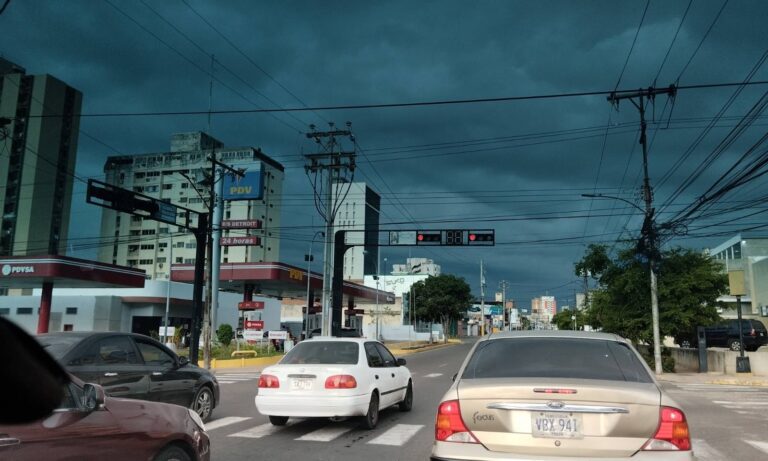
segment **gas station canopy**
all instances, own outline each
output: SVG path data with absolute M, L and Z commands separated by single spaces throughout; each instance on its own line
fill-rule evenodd
M 305 298 L 307 294 L 307 270 L 277 262 L 265 262 L 261 263 L 225 263 L 220 265 L 220 289 L 229 291 L 245 293 L 252 286 L 254 293 L 266 296 L 282 298 Z M 371 288 L 355 283 L 344 280 L 343 287 L 344 304 L 347 305 L 348 300 L 352 299 L 358 302 L 372 303 L 376 301 L 378 292 L 378 302 L 382 304 L 392 304 L 395 300 L 395 294 Z M 171 281 L 192 283 L 194 279 L 194 265 L 182 265 L 174 264 L 171 269 Z M 318 296 L 322 288 L 322 274 L 310 273 L 310 287 Z
M 45 284 L 51 283 L 60 288 L 144 288 L 145 272 L 141 270 L 86 260 L 57 255 L 40 255 L 42 256 L 0 257 L 0 288 L 40 288 Z

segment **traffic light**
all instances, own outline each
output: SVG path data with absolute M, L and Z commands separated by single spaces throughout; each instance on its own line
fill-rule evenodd
M 481 230 L 479 231 L 469 231 L 468 240 L 468 245 L 487 245 L 491 246 L 495 244 L 495 231 L 491 230 Z
M 435 245 L 440 245 L 442 241 L 442 237 L 441 232 L 428 232 L 417 232 L 416 245 L 428 245 L 430 244 Z
M 446 230 L 446 240 L 445 244 L 453 246 L 460 245 L 464 244 L 464 230 Z

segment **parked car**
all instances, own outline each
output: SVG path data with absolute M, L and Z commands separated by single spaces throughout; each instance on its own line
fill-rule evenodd
M 479 340 L 471 350 L 438 407 L 431 460 L 569 459 L 694 460 L 686 417 L 680 406 L 663 391 L 646 364 L 629 342 L 620 337 L 603 333 L 568 331 L 516 331 L 492 334 Z
M 205 421 L 209 420 L 213 410 L 219 401 L 219 384 L 212 373 L 189 362 L 186 357 L 180 357 L 160 343 L 148 337 L 138 334 L 114 332 L 64 332 L 38 335 L 37 339 L 51 355 L 71 373 L 85 382 L 100 384 L 109 396 L 177 404 L 192 409 Z
M 85 384 L 73 376 L 71 382 L 64 386 L 64 401 L 52 414 L 35 422 L 13 425 L 0 425 L 0 459 L 12 459 L 16 461 L 54 459 L 129 461 L 139 460 L 154 461 L 208 461 L 210 457 L 210 442 L 202 420 L 196 412 L 180 406 L 153 402 L 107 397 L 101 385 Z
M 358 338 L 362 337 L 362 336 L 359 330 L 348 328 L 341 328 L 337 337 L 341 337 Z M 316 336 L 320 336 L 322 332 L 321 328 L 317 328 L 312 330 L 311 330 L 309 334 L 309 338 L 312 338 Z
M 739 340 L 738 319 L 729 319 L 715 325 L 705 327 L 705 334 L 707 347 L 726 347 L 734 351 L 738 351 L 742 348 Z M 745 350 L 750 351 L 755 351 L 760 347 L 768 344 L 768 332 L 764 324 L 760 320 L 742 319 L 742 328 Z M 698 341 L 696 332 L 693 332 L 680 342 L 680 347 L 698 348 Z
M 259 412 L 268 416 L 271 423 L 277 426 L 285 425 L 290 417 L 351 417 L 362 416 L 365 428 L 374 429 L 378 423 L 380 410 L 397 405 L 401 411 L 411 411 L 414 395 L 412 378 L 404 359 L 396 359 L 384 345 L 377 341 L 363 339 L 322 337 L 301 342 L 288 353 L 278 364 L 265 368 L 259 378 L 259 389 L 254 401 Z

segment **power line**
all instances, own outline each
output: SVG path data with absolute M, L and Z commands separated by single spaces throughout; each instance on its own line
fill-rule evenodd
M 713 20 L 699 43 L 691 56 L 684 66 L 677 78 L 675 82 L 679 82 L 681 78 L 697 54 L 709 35 L 715 25 L 720 17 L 723 11 L 729 2 L 729 0 L 725 0 L 723 4 L 717 14 Z
M 648 9 L 650 4 L 650 0 L 647 0 L 646 4 L 644 9 L 634 37 L 632 43 L 621 71 L 618 79 L 615 86 L 614 91 L 617 89 L 621 81 L 635 46 L 638 37 L 644 21 Z
M 654 78 L 654 85 L 655 85 L 670 54 L 673 48 L 679 33 L 685 20 L 694 0 L 690 0 L 677 27 L 676 31 L 664 57 L 656 75 Z

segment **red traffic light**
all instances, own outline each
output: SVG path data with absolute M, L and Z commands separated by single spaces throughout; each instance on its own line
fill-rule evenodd
M 417 244 L 431 244 L 440 245 L 442 241 L 442 236 L 440 232 L 421 232 L 417 234 Z
M 469 240 L 471 241 L 475 241 L 477 237 L 476 234 L 469 234 Z
M 424 239 L 424 235 L 422 234 L 418 234 L 417 236 L 417 240 L 419 241 L 423 241 Z
M 492 230 L 486 230 L 482 231 L 478 231 L 470 232 L 468 236 L 468 244 L 484 245 L 488 245 L 492 246 L 495 242 L 495 232 Z

